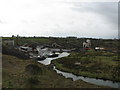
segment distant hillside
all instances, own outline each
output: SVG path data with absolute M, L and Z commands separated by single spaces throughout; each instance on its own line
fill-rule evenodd
M 5 39 L 14 39 L 15 41 L 15 45 L 22 45 L 26 43 L 38 45 L 47 45 L 52 46 L 53 43 L 56 43 L 62 46 L 64 46 L 62 47 L 68 49 L 73 48 L 77 48 L 79 51 L 80 47 L 81 49 L 83 45 L 82 45 L 85 40 L 86 42 L 86 39 L 90 39 L 91 41 L 92 46 L 91 47 L 93 48 L 97 46 L 102 47 L 109 48 L 117 50 L 118 48 L 118 40 L 116 39 L 102 39 L 88 38 L 82 38 L 70 37 L 64 38 L 50 37 L 18 37 L 20 38 L 14 37 L 5 37 L 1 38 L 4 40 Z

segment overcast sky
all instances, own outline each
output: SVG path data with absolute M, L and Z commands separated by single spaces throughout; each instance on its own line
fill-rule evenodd
M 79 0 L 0 0 L 0 36 L 10 36 L 19 34 L 21 36 L 56 36 L 60 37 L 65 36 L 87 37 L 94 38 L 117 38 L 118 36 L 118 2 L 79 2 Z

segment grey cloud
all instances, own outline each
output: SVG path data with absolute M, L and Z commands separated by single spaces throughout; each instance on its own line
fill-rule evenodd
M 118 37 L 120 40 L 120 2 L 119 0 L 118 7 Z
M 92 12 L 97 13 L 105 17 L 106 20 L 107 18 L 108 22 L 109 22 L 116 26 L 117 25 L 118 15 L 118 3 L 116 2 L 89 2 L 85 3 L 73 3 L 74 5 L 75 6 L 70 8 L 73 10 L 75 10 L 81 12 Z
M 3 23 L 1 19 L 0 22 L 1 23 Z
M 39 21 L 33 20 L 21 20 L 21 22 L 26 24 L 33 23 L 37 23 Z
M 27 24 L 28 24 L 28 21 L 27 20 L 23 20 L 20 22 Z
M 0 19 L 0 24 L 6 24 L 7 22 Z
M 72 21 L 67 24 L 72 25 L 76 22 Z

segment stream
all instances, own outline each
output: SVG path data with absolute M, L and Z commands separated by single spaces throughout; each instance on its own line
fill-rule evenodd
M 61 71 L 57 69 L 56 68 L 54 65 L 53 70 L 55 70 L 58 74 L 62 74 L 65 78 L 71 78 L 74 80 L 72 81 L 78 80 L 79 80 L 79 79 L 89 83 L 98 85 L 109 86 L 115 88 L 120 88 L 120 82 L 114 82 L 109 80 L 105 80 L 93 78 L 90 78 L 81 76 L 77 76 L 71 73 Z M 41 63 L 45 65 L 49 65 L 50 64 L 52 60 L 59 58 L 68 56 L 70 54 L 66 52 L 62 52 L 64 53 L 59 54 L 59 56 L 54 58 L 46 58 L 46 59 L 42 61 L 37 61 L 40 63 Z

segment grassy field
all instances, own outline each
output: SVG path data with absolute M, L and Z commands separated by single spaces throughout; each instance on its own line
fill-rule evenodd
M 111 52 L 105 52 L 90 50 L 90 51 L 78 53 L 71 53 L 70 56 L 62 58 L 55 60 L 52 61 L 52 62 L 56 67 L 57 68 L 60 70 L 61 70 L 73 73 L 77 75 L 80 75 L 90 77 L 98 78 L 106 80 L 119 81 L 120 81 L 120 77 L 119 79 L 120 73 L 120 65 L 119 67 L 120 60 L 116 54 Z M 79 63 L 80 64 L 75 64 L 75 63 Z
M 3 88 L 106 88 L 102 86 L 99 86 L 91 84 L 85 82 L 80 80 L 74 81 L 73 81 L 70 79 L 66 79 L 62 76 L 57 74 L 56 72 L 52 70 L 51 66 L 46 66 L 41 64 L 36 61 L 30 60 L 23 60 L 16 57 L 7 55 L 3 55 L 2 66 L 3 70 L 2 68 L 3 74 L 2 72 L 3 77 L 2 80 L 2 84 Z
M 64 38 L 56 37 L 17 37 L 19 38 L 15 37 L 2 37 L 2 40 L 9 39 L 13 39 L 15 42 L 15 46 L 19 46 L 27 43 L 29 44 L 40 45 L 50 45 L 50 46 L 54 43 L 56 43 L 62 46 L 64 47 L 62 48 L 71 49 L 76 48 L 76 51 L 80 51 L 81 47 L 82 48 L 84 40 L 85 42 L 87 38 L 80 38 L 68 37 Z M 90 38 L 91 42 L 91 48 L 94 48 L 100 46 L 98 47 L 103 47 L 108 49 L 117 51 L 118 49 L 118 45 L 119 45 L 118 43 L 119 41 L 115 39 L 98 39 Z

